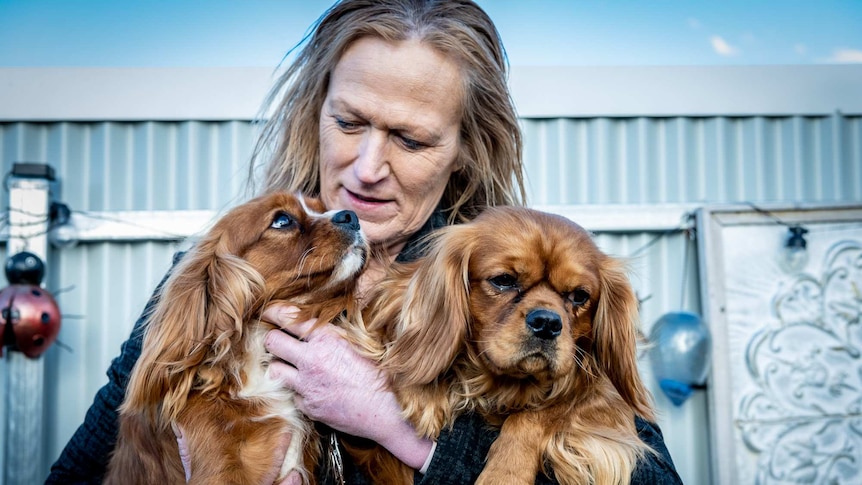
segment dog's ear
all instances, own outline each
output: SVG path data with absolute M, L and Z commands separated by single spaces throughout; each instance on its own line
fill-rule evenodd
M 594 322 L 595 346 L 595 356 L 600 367 L 605 372 L 625 401 L 630 405 L 642 416 L 648 419 L 652 418 L 651 398 L 641 379 L 637 364 L 637 345 L 639 337 L 639 311 L 637 298 L 631 286 L 622 262 L 609 257 L 602 264 L 600 270 L 600 296 Z
M 230 355 L 243 332 L 243 322 L 249 318 L 248 312 L 264 285 L 263 277 L 246 262 L 236 255 L 236 244 L 245 244 L 249 241 L 236 241 L 237 234 L 254 235 L 228 224 L 219 223 L 176 265 L 158 296 L 158 303 L 149 318 L 145 330 L 143 351 L 132 374 L 124 407 L 131 409 L 146 409 L 154 413 L 158 407 L 162 424 L 175 420 L 193 387 L 204 390 L 217 388 L 224 380 L 231 378 L 217 365 Z
M 447 370 L 463 347 L 471 320 L 469 309 L 469 261 L 475 245 L 475 238 L 469 237 L 467 227 L 455 225 L 440 230 L 426 257 L 422 258 L 404 290 L 397 326 L 392 337 L 395 342 L 386 350 L 385 366 L 401 385 L 428 384 Z

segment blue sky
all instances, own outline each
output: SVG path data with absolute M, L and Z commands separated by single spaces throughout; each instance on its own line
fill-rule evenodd
M 862 63 L 862 0 L 640 0 L 478 0 L 499 26 L 512 65 L 669 65 Z M 0 66 L 189 66 L 275 66 L 331 2 L 327 0 L 0 0 Z

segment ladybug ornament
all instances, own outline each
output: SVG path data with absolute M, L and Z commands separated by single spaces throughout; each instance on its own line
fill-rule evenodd
M 30 358 L 36 358 L 43 354 L 55 341 L 61 327 L 61 316 L 59 308 L 51 293 L 40 287 L 44 272 L 44 265 L 40 258 L 34 254 L 24 251 L 8 258 L 5 265 L 5 273 L 10 285 L 0 291 L 0 357 L 4 346 L 20 351 Z

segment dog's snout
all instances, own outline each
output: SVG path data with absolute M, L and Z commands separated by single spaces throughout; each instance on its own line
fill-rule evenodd
M 534 309 L 527 314 L 526 321 L 527 326 L 536 337 L 543 339 L 553 339 L 557 337 L 561 334 L 562 326 L 562 321 L 560 317 L 557 313 L 544 309 Z
M 349 229 L 357 232 L 360 228 L 358 216 L 353 211 L 347 210 L 342 210 L 333 215 L 332 220 L 333 223 L 339 226 L 342 226 Z

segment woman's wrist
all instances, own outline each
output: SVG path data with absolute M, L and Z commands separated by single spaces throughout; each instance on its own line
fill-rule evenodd
M 389 426 L 381 426 L 377 429 L 382 433 L 374 440 L 385 448 L 403 463 L 414 469 L 419 470 L 426 466 L 434 448 L 434 443 L 431 439 L 418 436 L 414 427 L 401 416 L 401 409 L 397 402 L 394 393 L 387 391 L 387 399 L 390 410 L 385 411 L 385 415 L 390 416 L 393 421 Z
M 389 433 L 384 437 L 378 443 L 385 448 L 403 463 L 412 468 L 418 470 L 423 470 L 427 465 L 430 457 L 434 448 L 434 442 L 430 439 L 417 436 L 414 428 L 407 421 L 402 421 L 403 425 L 401 431 L 394 433 Z

